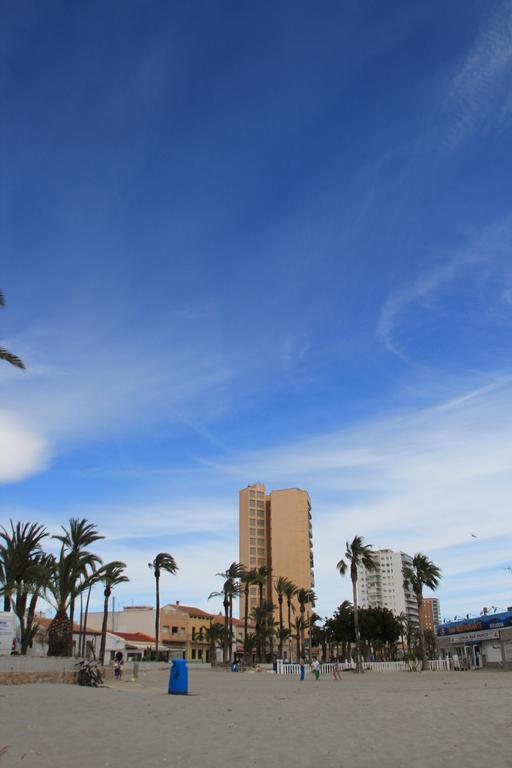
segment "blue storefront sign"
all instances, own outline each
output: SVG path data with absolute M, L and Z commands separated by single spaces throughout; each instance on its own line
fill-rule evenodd
M 436 633 L 438 637 L 450 636 L 465 633 L 476 632 L 484 630 L 495 630 L 512 626 L 512 611 L 508 611 L 500 613 L 483 615 L 478 617 L 466 619 L 454 622 L 449 622 L 442 624 L 436 626 Z

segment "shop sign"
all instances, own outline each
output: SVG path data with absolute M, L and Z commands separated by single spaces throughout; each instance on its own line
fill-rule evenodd
M 499 639 L 499 630 L 487 630 L 483 631 L 471 632 L 465 633 L 461 633 L 455 636 L 450 637 L 450 643 L 453 645 L 463 644 L 465 642 L 478 642 L 484 640 Z
M 497 629 L 512 626 L 512 612 L 507 611 L 495 614 L 488 614 L 477 617 L 454 622 L 449 622 L 437 625 L 435 633 L 439 636 L 449 636 L 457 634 Z

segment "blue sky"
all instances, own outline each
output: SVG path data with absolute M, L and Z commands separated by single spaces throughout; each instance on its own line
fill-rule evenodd
M 101 555 L 127 561 L 131 583 L 118 588 L 121 601 L 152 602 L 153 588 L 147 562 L 160 550 L 173 552 L 181 569 L 164 584 L 163 599 L 216 607 L 206 596 L 219 585 L 215 575 L 237 557 L 238 488 L 259 480 L 271 487 L 307 487 L 313 504 L 318 611 L 325 616 L 351 592 L 334 568 L 348 538 L 361 533 L 375 546 L 427 552 L 446 575 L 439 593 L 444 617 L 511 603 L 512 487 L 512 204 L 512 2 L 295 2 L 143 2 L 36 3 L 1 4 L 0 281 L 8 302 L 0 317 L 0 342 L 24 358 L 28 370 L 0 369 L 0 519 L 39 520 L 54 530 L 73 515 L 93 519 L 107 536 Z

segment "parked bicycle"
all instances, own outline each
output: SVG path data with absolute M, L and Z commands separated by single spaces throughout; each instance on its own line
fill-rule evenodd
M 103 685 L 103 679 L 100 670 L 99 665 L 97 661 L 85 661 L 81 660 L 76 666 L 78 667 L 77 676 L 77 681 L 78 685 L 90 687 L 99 687 Z

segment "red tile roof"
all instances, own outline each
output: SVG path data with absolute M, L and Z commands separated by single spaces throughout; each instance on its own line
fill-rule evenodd
M 129 642 L 142 642 L 155 643 L 155 638 L 146 634 L 139 632 L 130 633 L 117 631 L 115 632 L 110 631 L 110 634 L 116 635 Z
M 48 628 L 53 620 L 45 617 L 35 617 L 33 622 L 44 628 Z M 88 635 L 101 635 L 101 631 L 91 628 L 87 628 L 86 633 Z M 80 633 L 80 626 L 75 623 L 73 625 L 73 634 L 77 634 Z

